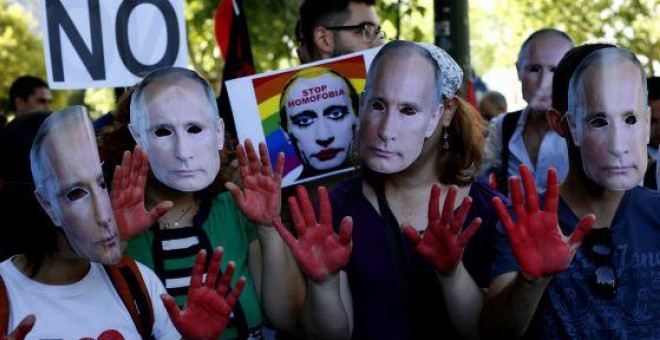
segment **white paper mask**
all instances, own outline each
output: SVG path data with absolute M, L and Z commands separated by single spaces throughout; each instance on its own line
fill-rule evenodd
M 217 108 L 212 92 L 205 81 L 190 70 L 177 68 L 158 70 L 146 77 L 132 96 L 130 129 L 135 139 L 147 152 L 152 171 L 160 182 L 173 189 L 184 192 L 194 192 L 204 189 L 214 181 L 220 169 L 220 154 L 224 139 L 224 127 L 217 113 Z
M 569 97 L 567 118 L 572 136 L 576 146 L 580 147 L 583 168 L 588 177 L 600 185 L 610 190 L 629 190 L 642 181 L 647 167 L 647 144 L 649 140 L 650 116 L 646 102 L 646 88 L 645 75 L 634 55 L 624 49 L 616 48 L 606 48 L 594 52 L 582 61 L 571 78 L 569 89 Z
M 400 172 L 410 167 L 419 157 L 426 139 L 432 136 L 442 116 L 442 99 L 450 94 L 444 91 L 443 83 L 456 89 L 456 81 L 462 73 L 456 63 L 437 47 L 432 45 L 423 45 L 402 41 L 393 41 L 383 47 L 372 64 L 367 78 L 366 91 L 363 95 L 358 140 L 358 151 L 360 157 L 368 168 L 379 173 L 391 174 Z
M 37 187 L 37 197 L 55 224 L 63 228 L 69 243 L 79 256 L 90 261 L 108 264 L 116 263 L 121 258 L 121 249 L 116 224 L 102 171 L 92 124 L 85 108 L 81 106 L 73 106 L 54 113 L 45 120 L 35 138 L 31 151 L 31 163 L 34 180 Z

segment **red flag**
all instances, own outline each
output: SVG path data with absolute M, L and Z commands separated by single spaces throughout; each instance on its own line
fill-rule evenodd
M 240 0 L 222 0 L 215 14 L 215 36 L 225 63 L 223 70 L 223 81 L 254 74 L 254 64 L 249 39 L 247 21 Z
M 229 39 L 234 15 L 233 4 L 233 0 L 222 0 L 217 9 L 214 17 L 215 25 L 215 36 L 222 55 L 223 60 L 227 60 L 227 54 L 229 46 Z
M 476 99 L 474 84 L 472 81 L 468 81 L 466 88 L 467 92 L 467 100 L 473 107 L 477 108 L 478 106 Z
M 228 80 L 251 75 L 255 73 L 252 51 L 250 46 L 247 22 L 245 14 L 240 0 L 222 0 L 217 9 L 215 15 L 215 34 L 217 42 L 224 60 L 223 75 L 223 84 L 220 96 L 218 99 L 218 104 L 220 112 L 230 135 L 236 137 L 235 125 L 228 97 L 227 91 L 224 84 Z

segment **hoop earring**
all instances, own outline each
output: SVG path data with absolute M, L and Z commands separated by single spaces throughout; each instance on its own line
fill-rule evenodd
M 449 148 L 449 135 L 447 131 L 447 129 L 445 129 L 443 134 L 442 141 L 442 147 L 444 150 L 448 150 Z

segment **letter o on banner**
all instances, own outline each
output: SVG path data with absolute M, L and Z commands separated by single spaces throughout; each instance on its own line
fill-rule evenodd
M 120 56 L 127 69 L 135 75 L 140 76 L 145 72 L 152 71 L 166 66 L 170 66 L 174 64 L 176 60 L 179 48 L 179 29 L 177 23 L 177 16 L 175 10 L 168 1 L 150 0 L 125 0 L 121 4 L 118 10 L 116 20 L 116 38 L 118 50 Z M 150 4 L 154 6 L 161 12 L 166 23 L 167 31 L 167 45 L 164 54 L 160 60 L 154 64 L 150 65 L 145 65 L 136 59 L 130 48 L 128 33 L 128 27 L 130 15 L 135 8 L 143 4 Z

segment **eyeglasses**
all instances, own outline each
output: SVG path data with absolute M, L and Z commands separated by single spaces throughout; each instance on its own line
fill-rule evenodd
M 616 294 L 616 284 L 617 280 L 613 262 L 614 248 L 612 236 L 610 228 L 599 228 L 597 229 L 592 229 L 585 239 L 585 243 L 588 257 L 594 262 L 596 268 L 591 278 L 592 287 L 597 294 L 606 298 L 613 298 Z
M 341 26 L 325 26 L 326 29 L 333 30 L 348 30 L 361 31 L 363 35 L 364 43 L 371 43 L 376 39 L 383 40 L 386 38 L 386 34 L 381 30 L 379 26 L 371 23 L 362 23 L 357 25 Z

